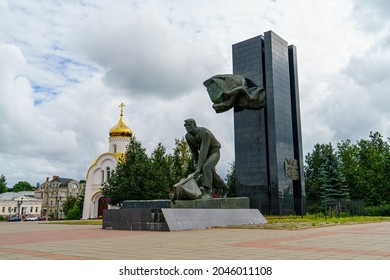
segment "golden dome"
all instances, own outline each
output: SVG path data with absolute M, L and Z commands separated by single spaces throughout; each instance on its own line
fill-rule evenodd
M 125 106 L 122 102 L 121 105 L 118 107 L 121 107 L 121 110 L 119 122 L 113 127 L 110 129 L 109 134 L 110 137 L 132 137 L 133 135 L 133 134 L 132 130 L 128 127 L 126 125 L 123 120 L 123 107 Z

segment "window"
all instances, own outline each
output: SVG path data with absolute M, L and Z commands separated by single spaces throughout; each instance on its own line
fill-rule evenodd
M 5 207 L 2 207 L 2 212 L 5 213 Z
M 115 144 L 113 145 L 114 151 L 114 153 L 117 153 L 117 145 Z
M 102 170 L 102 183 L 106 182 L 104 180 L 104 170 Z
M 30 213 L 34 212 L 33 211 L 33 207 L 30 207 Z
M 36 213 L 38 213 L 38 207 L 36 207 L 35 210 Z
M 108 167 L 106 168 L 107 174 L 107 179 L 111 178 L 110 177 L 110 168 Z

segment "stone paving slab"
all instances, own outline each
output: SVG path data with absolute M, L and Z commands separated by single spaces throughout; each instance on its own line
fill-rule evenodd
M 167 260 L 254 260 L 258 259 L 267 260 L 363 260 L 390 260 L 390 222 L 350 225 L 343 225 L 297 230 L 237 229 L 216 228 L 203 230 L 164 232 L 145 231 L 103 230 L 101 226 L 91 225 L 67 225 L 36 222 L 1 222 L 0 227 L 0 260 L 120 260 L 152 260 L 156 259 Z

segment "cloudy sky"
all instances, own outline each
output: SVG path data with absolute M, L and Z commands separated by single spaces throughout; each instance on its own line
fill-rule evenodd
M 85 180 L 86 171 L 95 158 L 108 150 L 108 130 L 118 122 L 120 102 L 125 102 L 125 121 L 149 152 L 160 142 L 171 152 L 174 145 L 174 139 L 184 136 L 183 120 L 191 117 L 196 119 L 199 126 L 205 126 L 212 130 L 222 144 L 222 156 L 217 168 L 221 175 L 225 174 L 234 158 L 233 115 L 231 111 L 216 115 L 202 82 L 212 75 L 232 72 L 231 45 L 271 30 L 297 47 L 304 154 L 312 151 L 314 144 L 368 138 L 370 131 L 377 131 L 386 137 L 390 136 L 390 4 L 388 0 L 326 0 L 242 0 L 238 1 L 220 0 L 156 1 L 150 0 L 80 0 L 64 1 L 0 0 L 0 173 L 6 176 L 9 188 L 19 181 L 26 181 L 34 185 L 54 175 Z

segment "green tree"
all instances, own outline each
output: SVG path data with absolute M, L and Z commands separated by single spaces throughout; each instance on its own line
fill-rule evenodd
M 229 169 L 227 175 L 226 179 L 229 190 L 227 196 L 230 197 L 235 197 L 237 196 L 236 189 L 236 185 L 237 181 L 236 172 L 235 162 L 231 163 L 230 164 L 230 171 Z
M 389 139 L 384 140 L 382 135 L 377 132 L 371 132 L 368 139 L 360 139 L 356 144 L 352 144 L 350 140 L 341 141 L 337 145 L 337 152 L 334 152 L 330 145 L 315 145 L 313 153 L 309 153 L 306 158 L 305 173 L 308 208 L 320 198 L 322 200 L 325 198 L 340 199 L 349 197 L 353 200 L 363 200 L 366 206 L 376 206 L 385 205 L 390 203 L 390 148 Z
M 6 177 L 2 174 L 0 177 L 0 194 L 3 193 L 7 192 L 8 190 L 6 181 Z
M 323 179 L 325 175 L 322 169 L 323 162 L 327 161 L 325 156 L 326 152 L 326 145 L 322 144 L 316 144 L 313 151 L 306 156 L 304 169 L 305 179 L 306 196 L 308 209 L 310 212 L 314 212 L 318 211 L 318 208 L 321 208 L 321 202 L 322 198 L 321 191 L 321 185 L 324 185 Z
M 75 208 L 70 209 L 67 214 L 66 217 L 67 220 L 79 220 L 82 216 L 82 211 L 77 207 L 73 207 Z
M 181 179 L 186 177 L 195 170 L 194 165 L 191 159 L 191 153 L 184 137 L 180 139 L 175 139 L 175 147 L 173 150 L 173 155 L 167 154 L 164 146 L 160 142 L 155 148 L 150 157 L 146 154 L 146 150 L 139 141 L 135 137 L 131 140 L 123 160 L 119 162 L 115 170 L 102 189 L 102 195 L 109 200 L 111 205 L 119 206 L 124 200 L 131 199 L 135 200 L 158 199 L 169 198 L 169 194 L 173 185 L 180 181 Z
M 67 220 L 77 220 L 81 219 L 82 215 L 84 200 L 84 194 L 82 194 L 76 197 L 68 197 L 67 200 L 69 199 L 69 203 L 66 207 L 66 212 L 65 209 L 65 204 L 63 207 L 64 212 Z
M 332 190 L 331 180 L 330 176 L 326 161 L 325 160 L 321 166 L 318 178 L 320 195 L 321 201 L 321 209 L 323 206 L 326 210 L 331 200 Z
M 8 190 L 13 192 L 28 191 L 33 191 L 36 189 L 29 183 L 24 181 L 20 181 L 14 185 L 12 189 Z
M 355 145 L 351 144 L 349 140 L 338 143 L 338 152 L 343 163 L 343 172 L 346 179 L 346 183 L 350 191 L 351 199 L 356 200 L 363 200 L 367 206 L 376 206 L 390 203 L 390 146 L 388 142 L 384 140 L 382 135 L 377 132 L 373 133 L 371 132 L 368 139 L 360 139 Z
M 151 173 L 152 181 L 149 191 L 151 192 L 150 196 L 152 196 L 156 199 L 168 198 L 172 186 L 176 183 L 174 178 L 173 169 L 173 157 L 166 154 L 166 149 L 160 142 L 153 152 L 151 156 L 151 165 L 152 175 Z
M 193 160 L 191 158 L 192 156 L 188 145 L 184 137 L 180 138 L 182 139 L 175 139 L 175 147 L 173 150 L 173 159 L 172 166 L 174 179 L 175 183 L 179 182 L 182 178 L 186 178 L 187 176 L 195 171 L 195 168 Z
M 341 162 L 341 169 L 345 179 L 345 184 L 349 190 L 350 198 L 353 200 L 364 200 L 367 191 L 366 186 L 361 175 L 361 167 L 359 159 L 359 147 L 356 145 L 350 143 L 352 142 L 348 139 L 337 144 L 338 151 L 337 152 Z
M 78 198 L 74 196 L 68 196 L 63 204 L 62 208 L 64 212 L 65 216 L 67 216 L 68 212 L 76 206 L 77 206 L 77 204 Z
M 102 192 L 103 196 L 109 199 L 111 205 L 119 206 L 126 199 L 140 200 L 147 199 L 153 199 L 155 198 L 151 190 L 153 183 L 152 166 L 151 162 L 146 153 L 146 149 L 142 147 L 141 143 L 134 137 L 130 142 L 127 149 L 126 154 L 124 159 L 118 163 L 116 169 L 103 187 Z
M 345 199 L 349 199 L 349 191 L 345 186 L 345 182 L 344 177 L 342 173 L 340 161 L 333 149 L 331 142 L 327 145 L 325 145 L 325 159 L 321 166 L 320 177 L 320 183 L 321 195 L 323 200 Z
M 376 206 L 390 203 L 390 150 L 389 143 L 383 140 L 383 136 L 377 132 L 373 133 L 371 132 L 368 140 L 361 140 L 357 142 L 359 163 L 360 188 L 366 205 L 371 206 Z
M 305 179 L 307 202 L 309 211 L 314 212 L 319 211 L 324 206 L 326 207 L 331 200 L 349 199 L 349 190 L 345 183 L 345 180 L 342 171 L 341 163 L 330 142 L 329 144 L 316 144 L 312 153 L 309 153 L 306 158 L 305 173 Z

